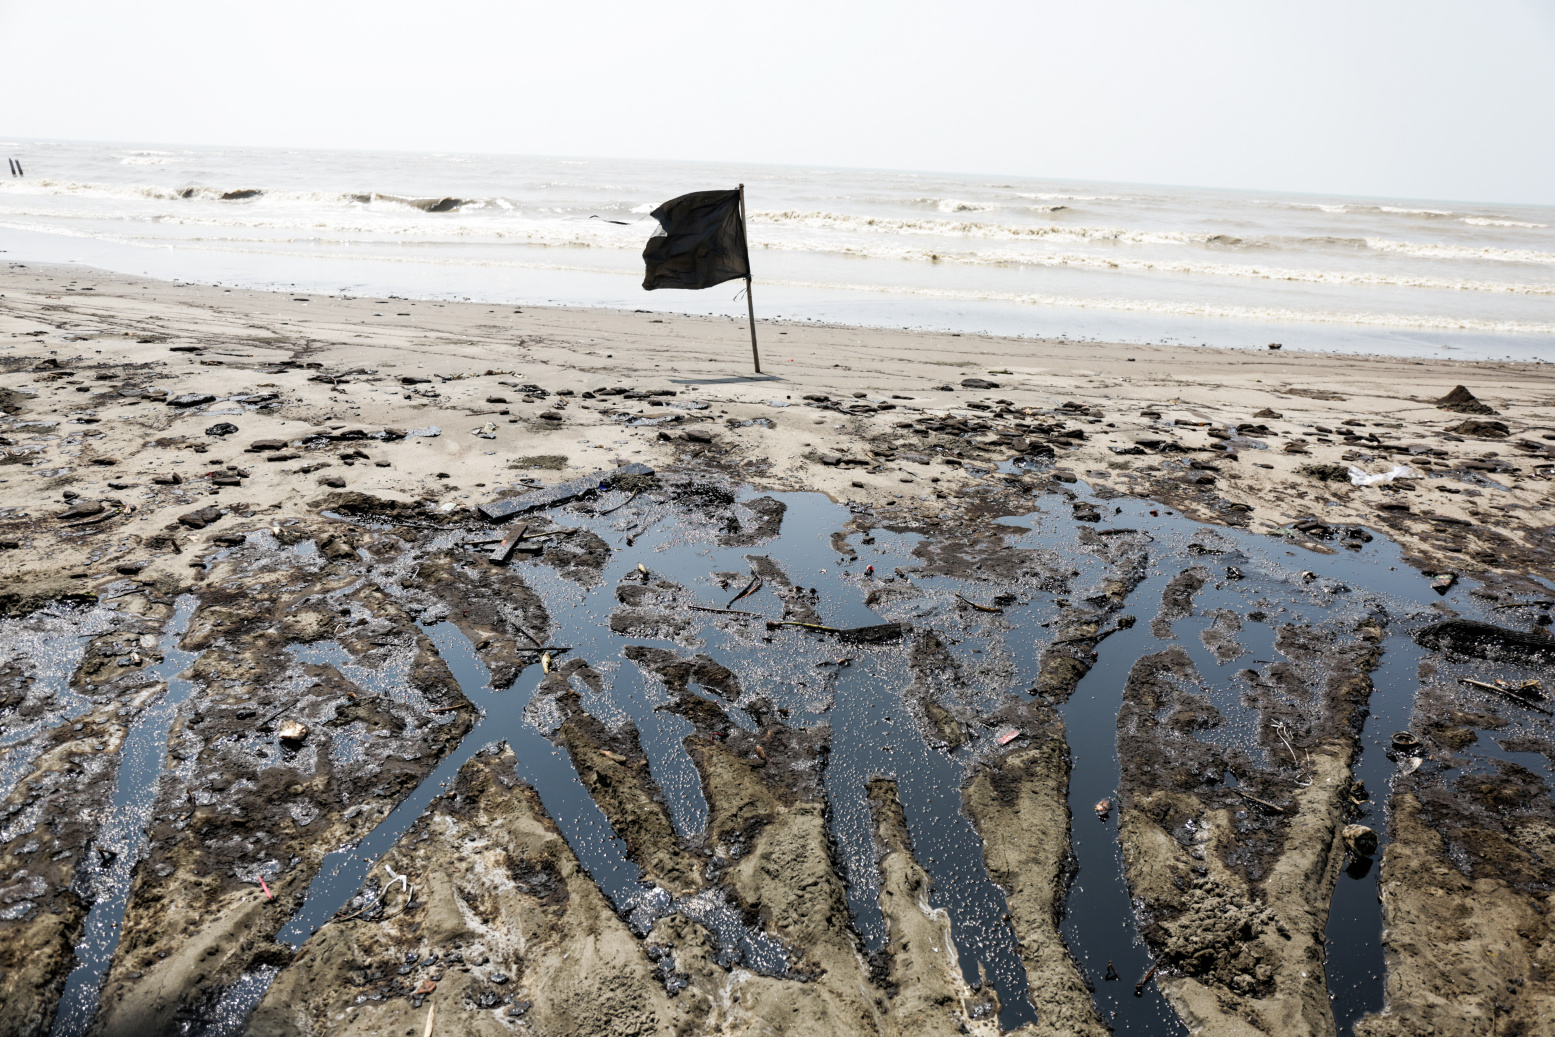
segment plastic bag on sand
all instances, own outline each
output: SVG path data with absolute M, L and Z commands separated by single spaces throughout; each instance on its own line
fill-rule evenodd
M 1362 469 L 1352 466 L 1349 470 L 1349 478 L 1353 485 L 1362 486 L 1385 482 L 1389 482 L 1399 478 L 1418 478 L 1419 474 L 1406 465 L 1399 465 L 1387 472 L 1375 474 L 1369 474 Z

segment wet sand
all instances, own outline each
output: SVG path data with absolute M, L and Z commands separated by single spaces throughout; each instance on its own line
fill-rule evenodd
M 605 636 L 647 639 L 682 649 L 629 649 L 624 658 L 665 685 L 686 736 L 664 745 L 645 722 L 601 724 L 585 707 L 614 648 L 550 663 L 534 694 L 552 713 L 565 780 L 642 876 L 678 899 L 725 890 L 747 926 L 790 949 L 786 966 L 764 967 L 756 943 L 732 970 L 725 921 L 699 908 L 641 919 L 603 872 L 597 841 L 553 809 L 531 753 L 473 755 L 471 703 L 503 722 L 534 719 L 497 695 L 535 666 L 568 598 L 527 568 L 473 565 L 449 541 L 491 529 L 480 504 L 640 462 L 661 475 L 622 477 L 609 508 L 670 508 L 717 548 L 742 550 L 809 523 L 766 494 L 817 489 L 849 507 L 805 550 L 853 567 L 876 536 L 920 537 L 905 570 L 851 573 L 844 588 L 897 625 L 927 615 L 905 652 L 883 644 L 853 650 L 900 676 L 900 709 L 936 754 L 975 746 L 959 795 L 1009 912 L 977 960 L 1023 966 L 1036 1019 L 1023 1033 L 1102 1032 L 1094 962 L 1077 967 L 1059 929 L 1071 871 L 1067 701 L 1135 606 L 1158 643 L 1129 675 L 1111 741 L 1129 746 L 1117 803 L 1123 857 L 1162 995 L 1202 1033 L 1331 1032 L 1321 938 L 1345 853 L 1336 826 L 1365 814 L 1350 785 L 1386 615 L 1314 635 L 1299 616 L 1268 620 L 1284 662 L 1253 674 L 1243 705 L 1260 725 L 1244 757 L 1210 744 L 1219 713 L 1181 688 L 1244 654 L 1237 545 L 1209 531 L 1169 549 L 1144 531 L 1162 512 L 1286 540 L 1287 565 L 1318 569 L 1257 591 L 1326 600 L 1350 553 L 1386 532 L 1416 569 L 1458 577 L 1442 609 L 1527 601 L 1550 572 L 1555 373 L 1549 367 L 1096 345 L 764 323 L 768 376 L 749 376 L 745 327 L 703 317 L 278 295 L 12 264 L 0 277 L 5 459 L 0 476 L 0 607 L 69 639 L 71 602 L 118 601 L 113 630 L 93 633 L 68 681 L 83 710 L 44 732 L 9 797 L 9 891 L 45 907 L 7 917 L 0 986 L 22 1009 L 0 1033 L 45 1033 L 89 905 L 72 887 L 73 860 L 101 852 L 92 821 L 114 787 L 110 756 L 129 739 L 145 694 L 127 632 L 149 663 L 178 602 L 200 602 L 179 642 L 200 688 L 171 724 L 167 775 L 124 915 L 95 1032 L 157 1032 L 181 1021 L 220 1027 L 239 1004 L 254 1034 L 419 1028 L 435 1008 L 441 1032 L 979 1033 L 1026 1020 L 954 955 L 952 920 L 929 903 L 947 865 L 934 861 L 920 772 L 869 778 L 855 811 L 880 874 L 864 885 L 835 843 L 838 805 L 821 777 L 846 773 L 848 728 L 806 690 L 821 726 L 790 726 L 760 665 L 733 674 L 708 657 L 688 612 L 707 576 L 633 569 L 625 552 L 652 524 L 582 530 L 564 510 L 520 520 L 532 537 L 560 536 L 537 560 L 580 594 L 616 580 Z M 1466 716 L 1441 680 L 1418 706 L 1430 759 L 1397 788 L 1398 842 L 1383 859 L 1391 1011 L 1366 1021 L 1373 1035 L 1548 1020 L 1539 852 L 1549 832 L 1535 771 L 1487 784 L 1463 771 L 1473 729 L 1505 729 L 1516 705 Z M 296 956 L 274 939 L 332 864 L 328 850 L 366 835 L 412 792 L 437 798 L 399 831 L 382 862 L 422 878 L 420 897 L 397 902 L 375 877 L 348 906 L 366 917 L 323 926 Z M 983 701 L 967 689 L 1015 676 L 948 647 L 1006 624 L 998 607 L 944 596 L 955 622 L 927 611 L 934 576 L 984 603 L 1054 597 L 1026 697 Z M 749 556 L 784 623 L 840 622 L 831 576 Z M 30 671 L 6 669 L 5 724 L 54 715 Z M 1025 546 L 996 519 L 1037 511 L 1066 531 L 1062 552 Z M 686 832 L 666 753 L 683 751 L 703 804 L 701 834 Z M 1289 816 L 1258 816 L 1219 782 L 1229 766 L 1264 800 L 1293 795 Z M 1501 941 L 1512 949 L 1468 979 L 1451 979 L 1456 954 L 1483 955 Z M 1432 403 L 1460 384 L 1496 414 L 1463 414 Z M 1373 474 L 1407 463 L 1411 477 L 1355 488 L 1343 475 L 1352 463 Z M 1472 909 L 1474 928 L 1431 909 L 1438 887 Z M 1072 562 L 1097 578 L 1100 594 L 1069 599 Z M 413 692 L 378 689 L 362 675 L 397 668 Z M 1518 752 L 1550 755 L 1547 735 L 1518 729 Z M 312 729 L 296 746 L 276 741 L 282 716 Z M 1197 621 L 1203 654 L 1167 648 Z M 250 873 L 259 859 L 278 862 L 262 895 Z M 1447 847 L 1463 875 L 1427 867 Z M 840 668 L 829 693 L 864 687 Z M 47 813 L 75 818 L 40 840 Z M 1024 734 L 1006 747 L 990 738 L 1006 724 Z M 749 573 L 714 573 L 734 595 Z
M 137 530 L 169 521 L 179 503 L 147 484 L 156 475 L 186 472 L 184 496 L 212 492 L 206 473 L 234 466 L 250 473 L 219 497 L 271 514 L 291 514 L 329 478 L 374 495 L 470 506 L 525 475 L 547 483 L 632 460 L 656 465 L 699 452 L 762 488 L 819 490 L 837 498 L 880 502 L 895 495 L 912 514 L 935 515 L 975 467 L 1011 456 L 1010 423 L 1026 421 L 1028 442 L 1055 446 L 1060 469 L 1180 505 L 1189 515 L 1264 531 L 1301 518 L 1382 525 L 1431 565 L 1512 572 L 1549 559 L 1555 432 L 1555 367 L 1056 342 L 762 323 L 766 376 L 751 376 L 746 328 L 728 320 L 616 312 L 289 295 L 164 283 L 93 271 L 11 264 L 0 275 L 0 362 L 8 372 L 6 408 L 58 424 L 8 435 L 4 519 L 40 518 L 60 508 L 60 491 L 122 500 Z M 369 459 L 272 463 L 281 450 L 252 453 L 255 441 L 291 441 L 334 425 L 334 431 L 439 428 L 441 436 L 369 443 Z M 948 412 L 1007 426 L 957 441 L 951 464 L 902 423 Z M 1496 412 L 1508 436 L 1450 433 L 1472 417 L 1431 405 L 1460 383 Z M 1342 473 L 1353 463 L 1374 474 L 1407 463 L 1423 478 L 1354 488 Z M 1265 427 L 1239 434 L 1239 460 L 1204 453 L 1230 425 Z M 591 389 L 620 388 L 676 396 L 584 398 Z M 176 407 L 164 402 L 191 393 L 217 396 L 216 406 Z M 13 573 L 34 558 L 30 543 L 0 560 Z M 667 421 L 628 428 L 622 417 Z M 998 388 L 964 388 L 967 379 L 984 379 Z M 72 564 L 50 545 L 51 566 Z M 220 437 L 207 432 L 226 423 L 238 430 Z M 714 442 L 686 442 L 688 430 Z

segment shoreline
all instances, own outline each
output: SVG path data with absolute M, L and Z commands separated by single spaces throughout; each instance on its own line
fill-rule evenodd
M 1306 310 L 1183 301 L 1166 285 L 1162 295 L 1123 298 L 1031 285 L 1016 291 L 858 282 L 856 271 L 837 282 L 817 281 L 790 267 L 793 257 L 780 251 L 766 253 L 775 266 L 758 285 L 760 308 L 774 324 L 852 328 L 890 333 L 983 335 L 1005 339 L 1261 351 L 1273 340 L 1296 352 L 1428 360 L 1461 352 L 1469 362 L 1508 359 L 1541 362 L 1552 324 L 1527 321 L 1493 322 L 1434 313 L 1409 314 L 1367 310 Z M 629 312 L 644 310 L 684 318 L 745 320 L 744 303 L 719 304 L 717 291 L 692 294 L 701 309 L 678 310 L 640 289 L 636 256 L 617 255 L 628 267 L 616 268 L 602 255 L 560 261 L 556 246 L 515 245 L 509 258 L 451 261 L 403 256 L 296 251 L 229 253 L 197 247 L 167 249 L 96 240 L 83 260 L 79 239 L 16 229 L 11 244 L 43 258 L 10 262 L 160 280 L 188 286 L 276 293 L 296 291 L 338 298 L 357 290 L 356 298 L 388 296 L 429 303 L 467 302 L 495 306 L 532 305 L 536 308 Z M 526 302 L 512 288 L 521 281 Z M 884 312 L 890 320 L 869 319 Z

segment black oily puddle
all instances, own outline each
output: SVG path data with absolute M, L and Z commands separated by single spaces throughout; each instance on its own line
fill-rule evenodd
M 97 1010 L 102 981 L 117 946 L 134 870 L 145 848 L 146 834 L 166 758 L 168 732 L 180 706 L 194 690 L 194 683 L 177 676 L 198 658 L 199 653 L 179 651 L 178 646 L 198 601 L 192 595 L 179 598 L 159 645 L 164 660 L 141 671 L 148 682 L 166 681 L 167 691 L 159 700 L 142 708 L 132 723 L 119 751 L 117 780 L 109 812 L 90 848 L 90 858 L 78 871 L 78 880 L 87 883 L 82 895 L 93 901 L 74 949 L 76 964 L 68 978 L 52 1024 L 51 1037 L 78 1037 L 86 1032 Z
M 1061 708 L 1074 761 L 1070 792 L 1077 871 L 1063 923 L 1064 938 L 1093 987 L 1099 1012 L 1118 1030 L 1185 1032 L 1153 983 L 1135 997 L 1134 984 L 1150 967 L 1124 880 L 1114 821 L 1098 822 L 1091 808 L 1118 788 L 1117 720 L 1125 677 L 1136 659 L 1175 643 L 1187 649 L 1208 693 L 1228 721 L 1214 736 L 1257 743 L 1235 672 L 1273 655 L 1274 624 L 1298 620 L 1348 628 L 1368 614 L 1391 620 L 1358 769 L 1373 794 L 1369 823 L 1386 839 L 1381 804 L 1394 765 L 1378 747 L 1410 718 L 1420 652 L 1405 631 L 1431 619 L 1435 601 L 1469 616 L 1477 610 L 1460 585 L 1440 599 L 1382 536 L 1359 550 L 1321 556 L 1271 537 L 1194 523 L 1142 500 L 1096 500 L 1082 482 L 1075 487 L 1107 517 L 1082 528 L 1059 497 L 1039 498 L 1034 514 L 1006 521 L 1013 546 L 1055 549 L 1078 573 L 1060 593 L 1011 588 L 1022 601 L 997 618 L 958 607 L 954 591 L 978 601 L 994 591 L 985 583 L 913 575 L 915 534 L 849 535 L 857 560 L 839 559 L 828 542 L 853 516 L 819 494 L 770 494 L 788 505 L 780 535 L 752 546 L 718 547 L 719 507 L 702 523 L 685 521 L 678 505 L 608 493 L 598 509 L 565 508 L 565 522 L 587 527 L 611 544 L 612 554 L 596 587 L 581 588 L 540 563 L 515 563 L 553 617 L 552 643 L 573 646 L 566 658 L 586 659 L 605 679 L 599 694 L 577 682 L 583 706 L 607 725 L 632 721 L 678 832 L 697 837 L 708 820 L 699 777 L 681 742 L 693 726 L 661 708 L 672 700 L 663 687 L 621 654 L 630 643 L 707 653 L 740 677 L 744 702 L 763 699 L 793 727 L 832 726 L 825 785 L 836 854 L 859 935 L 867 951 L 884 945 L 877 852 L 864 785 L 875 775 L 895 777 L 916 857 L 932 878 L 930 905 L 947 910 L 964 976 L 975 989 L 986 980 L 1000 995 L 1005 1029 L 1036 1019 L 1003 896 L 983 867 L 981 839 L 961 809 L 961 788 L 971 764 L 994 743 L 986 727 L 953 756 L 930 745 L 910 717 L 903 693 L 912 680 L 902 647 L 847 646 L 794 628 L 768 634 L 761 622 L 696 612 L 695 645 L 617 636 L 607 629 L 617 584 L 637 575 L 637 564 L 684 585 L 708 607 L 724 607 L 744 578 L 723 590 L 712 573 L 748 573 L 747 555 L 765 555 L 807 589 L 824 624 L 847 628 L 897 619 L 940 631 L 972 678 L 958 701 L 983 716 L 1034 681 L 1060 595 L 1083 601 L 1108 568 L 1078 546 L 1077 528 L 1148 531 L 1148 575 L 1119 611 L 1140 621 L 1101 642 L 1095 667 Z M 708 926 L 723 963 L 783 976 L 788 953 L 773 937 L 748 928 L 715 891 L 680 903 L 645 881 L 560 748 L 546 737 L 561 718 L 534 694 L 543 674 L 531 666 L 508 691 L 493 692 L 483 663 L 458 628 L 429 613 L 421 624 L 483 718 L 461 744 L 361 842 L 330 854 L 280 941 L 296 946 L 343 908 L 365 906 L 388 879 L 369 872 L 475 753 L 505 743 L 584 867 L 639 934 L 665 913 L 681 912 Z M 1382 1005 L 1382 956 L 1375 870 L 1354 869 L 1334 893 L 1327 974 L 1340 1028 Z M 1212 576 L 1168 643 L 1149 634 L 1166 582 L 1192 564 L 1205 566 Z M 1269 624 L 1246 623 L 1236 637 L 1249 651 L 1222 667 L 1198 640 L 1213 608 L 1266 611 Z M 883 576 L 899 565 L 925 594 L 877 613 L 863 605 L 867 564 Z M 270 982 L 258 972 L 223 998 L 221 1033 L 245 1019 Z M 300 658 L 337 665 L 353 679 L 373 684 L 337 645 L 325 643 L 293 649 Z M 768 585 L 736 606 L 778 619 L 783 605 Z M 739 705 L 719 701 L 732 721 L 754 732 L 758 725 Z M 1228 564 L 1243 570 L 1241 581 L 1220 580 Z M 1218 549 L 1210 555 L 1188 549 L 1196 541 Z M 1109 961 L 1122 980 L 1105 979 Z
M 45 748 L 44 734 L 68 718 L 90 712 L 93 702 L 71 688 L 71 679 L 81 665 L 91 638 L 111 630 L 124 618 L 108 607 L 82 608 L 72 607 L 44 610 L 20 619 L 0 619 L 0 664 L 13 660 L 25 662 L 30 700 L 52 702 L 51 706 L 31 721 L 7 726 L 0 732 L 0 803 L 7 799 Z
M 1409 634 L 1447 614 L 1497 622 L 1462 582 L 1439 594 L 1419 571 L 1403 563 L 1399 546 L 1380 534 L 1359 549 L 1319 555 L 1276 537 L 1195 523 L 1147 501 L 1095 499 L 1080 482 L 1078 498 L 1092 501 L 1106 517 L 1095 529 L 1134 528 L 1151 534 L 1149 573 L 1118 612 L 1139 617 L 1135 627 L 1113 634 L 1097 648 L 1098 660 L 1061 710 L 1073 761 L 1069 794 L 1077 872 L 1062 925 L 1065 941 L 1090 982 L 1099 1013 L 1117 1030 L 1187 1033 L 1153 983 L 1137 995 L 1134 985 L 1154 964 L 1137 934 L 1135 908 L 1127 891 L 1114 814 L 1104 823 L 1092 811 L 1101 799 L 1116 799 L 1120 770 L 1117 754 L 1117 721 L 1124 685 L 1135 660 L 1176 643 L 1188 652 L 1205 693 L 1228 723 L 1200 736 L 1257 750 L 1256 718 L 1240 703 L 1245 684 L 1236 673 L 1280 660 L 1274 645 L 1277 625 L 1294 622 L 1347 631 L 1368 614 L 1383 622 L 1386 632 L 1353 771 L 1371 795 L 1359 822 L 1374 828 L 1385 848 L 1388 822 L 1382 807 L 1402 761 L 1387 749 L 1392 732 L 1407 728 L 1414 710 L 1419 664 L 1427 654 Z M 1384 961 L 1377 867 L 1362 857 L 1341 873 L 1332 898 L 1326 935 L 1325 972 L 1337 1029 L 1345 1034 L 1361 1016 L 1384 1009 Z M 1211 577 L 1195 598 L 1191 615 L 1174 622 L 1172 643 L 1153 637 L 1148 621 L 1159 612 L 1162 592 L 1172 577 L 1194 564 L 1208 569 Z M 1221 664 L 1200 638 L 1220 608 L 1245 618 L 1234 638 L 1246 651 Z M 1069 520 L 1043 516 L 1004 520 L 1032 527 L 1032 533 L 1011 543 L 1058 547 L 1068 539 Z M 1482 755 L 1514 759 L 1549 778 L 1549 761 L 1537 753 L 1507 753 L 1496 744 Z M 1034 674 L 1040 643 L 1022 652 L 1022 671 Z M 1254 608 L 1267 614 L 1263 623 L 1244 620 Z M 1077 585 L 1091 574 L 1077 557 Z M 1226 567 L 1236 567 L 1242 578 L 1227 579 Z M 1187 548 L 1193 544 L 1216 548 L 1213 554 Z M 1120 979 L 1106 980 L 1109 962 Z

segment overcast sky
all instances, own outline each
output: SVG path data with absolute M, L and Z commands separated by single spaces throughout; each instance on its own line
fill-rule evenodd
M 231 144 L 699 159 L 946 171 L 1459 200 L 1555 203 L 1555 0 L 1222 2 L 967 0 L 941 3 L 786 0 L 765 4 L 495 0 L 275 0 L 226 4 L 215 0 L 0 0 L 0 136 L 181 144 Z

